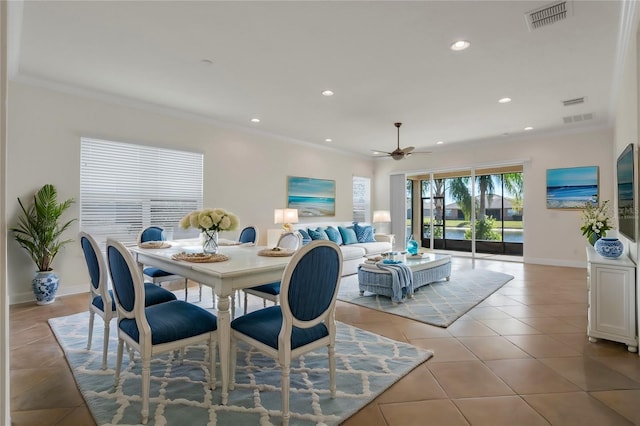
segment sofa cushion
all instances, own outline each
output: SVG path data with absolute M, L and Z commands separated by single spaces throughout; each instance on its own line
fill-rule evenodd
M 302 229 L 298 229 L 298 232 L 302 235 L 303 239 L 311 240 L 311 238 L 307 231 L 308 230 Z
M 322 228 L 319 227 L 315 230 L 309 228 L 308 231 L 309 235 L 311 236 L 312 240 L 329 240 L 329 238 L 326 233 Z
M 353 228 L 351 227 L 346 227 L 338 226 L 338 229 L 341 235 L 343 242 L 343 244 L 347 245 L 356 243 L 358 242 L 356 234 Z
M 342 238 L 340 232 L 335 228 L 331 226 L 328 226 L 325 230 L 326 233 L 329 239 L 333 242 L 339 245 L 343 244 Z
M 355 232 L 357 239 L 358 243 L 376 242 L 374 235 L 373 227 L 368 225 L 369 226 L 362 226 L 354 222 L 353 228 Z
M 364 260 L 366 253 L 366 248 L 360 247 L 353 245 L 342 245 L 339 247 L 342 253 L 343 257 L 343 262 L 355 259 L 357 259 L 360 261 Z
M 391 250 L 392 246 L 390 242 L 382 242 L 364 243 L 356 243 L 351 246 L 360 247 L 365 250 L 365 255 L 368 256 L 383 253 Z

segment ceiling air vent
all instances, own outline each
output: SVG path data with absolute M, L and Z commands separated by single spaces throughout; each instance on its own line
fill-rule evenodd
M 525 17 L 529 30 L 532 31 L 541 27 L 566 19 L 571 13 L 571 2 L 567 0 L 553 3 L 537 9 L 530 11 L 525 14 Z
M 581 114 L 570 116 L 563 117 L 563 120 L 564 124 L 568 124 L 573 123 L 580 122 L 593 119 L 593 113 L 587 113 L 585 114 Z
M 576 98 L 563 101 L 562 102 L 564 106 L 569 106 L 574 105 L 581 104 L 585 102 L 585 97 L 579 97 L 581 98 Z

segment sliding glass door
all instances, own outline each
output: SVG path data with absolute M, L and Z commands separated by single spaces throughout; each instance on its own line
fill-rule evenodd
M 509 167 L 505 168 L 480 169 L 462 172 L 433 174 L 428 176 L 413 177 L 414 182 L 420 182 L 421 194 L 421 213 L 419 218 L 422 230 L 422 246 L 430 248 L 483 253 L 517 255 L 523 255 L 523 221 L 522 167 Z

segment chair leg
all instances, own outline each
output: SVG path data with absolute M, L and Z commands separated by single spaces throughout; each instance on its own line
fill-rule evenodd
M 233 320 L 235 317 L 236 299 L 236 296 L 234 291 L 231 295 L 231 319 Z
M 328 348 L 329 365 L 330 375 L 330 394 L 332 399 L 335 398 L 336 392 L 336 371 L 335 348 L 333 342 Z
M 281 386 L 282 390 L 282 425 L 285 426 L 289 425 L 290 416 L 289 403 L 290 381 L 290 365 L 288 362 L 282 366 Z
M 94 320 L 95 312 L 92 310 L 90 310 L 89 325 L 88 337 L 88 341 L 86 349 L 89 350 L 91 349 L 92 341 L 93 328 L 94 324 Z
M 114 387 L 118 386 L 121 368 L 124 346 L 124 342 L 123 340 L 119 338 L 118 341 L 117 355 L 116 364 L 115 375 L 114 373 L 115 378 Z
M 203 286 L 200 282 L 199 285 L 199 302 L 203 301 L 202 300 L 202 290 Z M 214 302 L 215 304 L 215 301 Z
M 234 391 L 235 385 L 235 381 L 237 361 L 237 346 L 235 338 L 232 335 L 230 343 L 229 360 L 229 389 Z
M 216 353 L 217 341 L 215 338 L 213 333 L 211 333 L 210 338 L 209 344 L 210 354 L 209 353 L 210 361 L 210 368 L 209 381 L 210 379 L 209 386 L 213 391 L 216 387 Z
M 184 289 L 185 287 L 185 292 L 184 301 L 187 301 L 188 299 L 188 279 L 185 278 L 185 284 Z
M 143 424 L 147 424 L 149 415 L 149 407 L 150 385 L 150 355 L 146 354 L 142 354 L 142 399 L 141 422 Z
M 104 321 L 104 334 L 103 349 L 102 368 L 104 371 L 107 367 L 107 362 L 108 346 L 109 342 L 110 326 L 110 322 L 107 318 Z
M 247 314 L 248 300 L 248 296 L 247 292 L 244 292 L 244 312 L 245 316 Z

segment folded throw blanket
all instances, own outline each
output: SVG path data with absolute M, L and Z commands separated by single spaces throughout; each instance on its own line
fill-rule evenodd
M 398 261 L 386 260 L 375 264 L 381 269 L 390 272 L 392 279 L 392 302 L 402 302 L 409 296 L 413 295 L 413 279 L 411 270 L 407 265 Z

